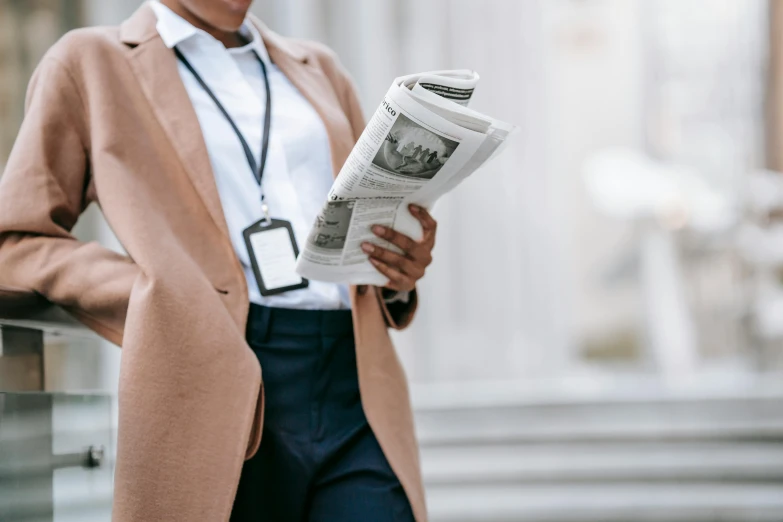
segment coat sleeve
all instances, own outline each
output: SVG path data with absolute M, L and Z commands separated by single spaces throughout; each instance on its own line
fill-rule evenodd
M 54 57 L 46 56 L 34 73 L 27 95 L 26 114 L 0 183 L 0 284 L 36 293 L 52 303 L 62 306 L 89 327 L 116 344 L 121 343 L 130 292 L 139 270 L 130 258 L 111 251 L 93 242 L 86 243 L 75 240 L 70 231 L 87 205 L 95 199 L 94 183 L 90 174 L 88 117 L 85 106 L 73 78 L 64 64 Z
M 352 128 L 354 141 L 358 141 L 366 125 L 355 84 L 346 70 L 334 56 L 334 66 L 337 73 L 338 90 L 344 110 Z M 383 295 L 382 289 L 378 287 L 372 287 L 375 293 L 383 312 L 388 326 L 399 330 L 406 328 L 413 320 L 418 304 L 418 293 L 416 289 L 411 292 L 407 300 L 388 303 Z

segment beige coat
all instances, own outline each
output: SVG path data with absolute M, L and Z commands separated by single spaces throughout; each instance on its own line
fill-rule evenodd
M 120 409 L 113 520 L 122 522 L 225 521 L 229 516 L 243 461 L 257 450 L 262 427 L 263 392 L 260 365 L 244 340 L 249 297 L 243 272 L 232 248 L 199 122 L 178 73 L 175 57 L 156 32 L 154 12 L 145 4 L 119 28 L 92 28 L 71 32 L 50 50 L 34 74 L 28 94 L 26 116 L 0 184 L 0 284 L 7 288 L 0 295 L 8 307 L 8 286 L 34 293 L 69 310 L 77 319 L 123 348 L 119 393 Z M 406 378 L 388 335 L 388 327 L 402 328 L 411 320 L 416 304 L 385 306 L 377 288 L 351 288 L 360 387 L 365 412 L 379 442 L 408 495 L 418 522 L 427 520 Z M 334 169 L 337 173 L 363 129 L 363 120 L 353 85 L 332 52 L 319 44 L 279 37 L 257 22 L 271 58 L 316 109 L 328 130 Z M 69 232 L 86 206 L 96 201 L 128 254 L 121 256 L 94 243 L 78 243 Z

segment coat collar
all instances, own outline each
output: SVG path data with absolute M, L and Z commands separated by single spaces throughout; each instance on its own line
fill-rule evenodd
M 218 228 L 228 240 L 229 232 L 205 142 L 197 116 L 179 74 L 175 54 L 164 43 L 157 30 L 157 17 L 147 1 L 128 19 L 120 26 L 120 40 L 131 48 L 129 55 L 130 65 L 163 130 L 172 144 L 193 185 Z M 285 70 L 307 68 L 307 54 L 266 28 L 259 20 L 251 17 L 267 48 L 271 60 Z
M 206 146 L 197 115 L 179 75 L 175 54 L 164 43 L 157 30 L 157 17 L 147 1 L 120 28 L 120 40 L 130 47 L 129 60 L 132 69 L 162 128 L 175 149 L 192 183 L 217 226 L 229 241 L 229 233 Z M 271 60 L 314 107 L 325 124 L 329 138 L 335 177 L 352 145 L 344 128 L 336 126 L 335 122 L 341 120 L 333 113 L 341 111 L 339 101 L 332 95 L 329 81 L 311 58 L 308 49 L 295 41 L 284 38 L 271 31 L 259 20 L 251 14 L 250 19 L 258 30 Z

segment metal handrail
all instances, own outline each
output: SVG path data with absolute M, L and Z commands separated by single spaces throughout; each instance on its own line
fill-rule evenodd
M 36 293 L 0 285 L 0 447 L 0 483 L 12 484 L 12 495 L 0 495 L 0 519 L 12 521 L 29 520 L 55 520 L 55 470 L 79 468 L 94 470 L 107 467 L 107 453 L 104 445 L 88 439 L 82 449 L 71 453 L 56 453 L 52 451 L 56 433 L 55 411 L 58 403 L 53 393 L 47 393 L 45 336 L 58 335 L 92 340 L 99 337 L 82 325 L 63 309 L 48 302 Z M 102 473 L 101 477 L 110 483 L 110 474 Z M 25 438 L 17 442 L 18 434 L 22 434 Z M 34 436 L 30 437 L 31 429 L 37 430 Z M 28 426 L 20 431 L 17 426 Z
M 83 451 L 64 454 L 36 454 L 22 465 L 4 465 L 0 462 L 0 481 L 10 481 L 39 476 L 50 475 L 54 470 L 79 468 L 86 469 L 97 469 L 105 466 L 107 458 L 105 445 L 92 445 L 84 447 Z
M 35 293 L 14 288 L 0 286 L 0 326 L 11 326 L 41 331 L 48 334 L 95 339 L 97 335 L 75 319 L 63 309 L 48 302 Z

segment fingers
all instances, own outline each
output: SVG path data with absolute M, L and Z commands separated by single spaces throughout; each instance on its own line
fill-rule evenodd
M 412 215 L 421 223 L 424 233 L 424 241 L 431 241 L 434 245 L 434 241 L 437 230 L 437 222 L 425 208 L 417 205 L 409 205 L 409 209 Z
M 413 239 L 390 228 L 379 225 L 372 226 L 373 233 L 398 247 L 404 252 L 410 252 L 417 244 Z
M 417 205 L 409 205 L 409 209 L 412 215 L 419 221 L 423 228 L 424 236 L 421 243 L 433 246 L 437 229 L 437 222 L 426 209 Z M 418 243 L 409 237 L 390 228 L 380 225 L 376 225 L 372 227 L 373 233 L 397 246 L 407 253 L 411 252 Z
M 387 288 L 398 291 L 411 291 L 415 286 L 415 280 L 396 269 L 374 258 L 370 258 L 370 261 L 380 273 L 388 278 L 389 282 L 386 286 Z
M 425 231 L 428 230 L 435 231 L 437 228 L 437 222 L 425 208 L 417 205 L 409 205 L 409 209 L 411 213 L 416 219 L 420 221 Z
M 416 281 L 423 277 L 427 267 L 431 264 L 437 224 L 427 210 L 415 205 L 410 205 L 411 214 L 421 223 L 424 233 L 423 241 L 419 242 L 388 227 L 377 225 L 373 226 L 372 230 L 375 235 L 387 241 L 401 250 L 402 254 L 393 251 L 368 242 L 362 243 L 362 248 L 376 269 L 389 279 L 388 288 L 399 291 L 408 291 L 414 288 Z
M 417 280 L 424 276 L 425 269 L 428 264 L 418 263 L 410 258 L 389 250 L 370 243 L 362 243 L 362 250 L 366 253 L 373 259 L 381 261 L 385 264 L 396 269 L 402 273 L 410 276 Z

